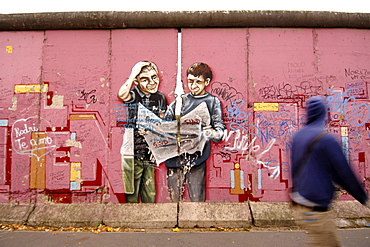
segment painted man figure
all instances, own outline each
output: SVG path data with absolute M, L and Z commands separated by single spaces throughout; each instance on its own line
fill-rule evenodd
M 308 237 L 308 246 L 341 246 L 340 239 L 337 233 L 334 215 L 331 209 L 333 199 L 335 192 L 335 184 L 339 185 L 361 203 L 370 208 L 370 201 L 362 185 L 346 159 L 342 149 L 335 137 L 324 129 L 325 121 L 327 114 L 324 98 L 320 96 L 316 96 L 309 99 L 307 103 L 307 125 L 294 134 L 292 142 L 292 170 L 293 187 L 291 197 L 300 215 L 300 219 L 299 223 L 309 232 Z
M 125 132 L 124 142 L 121 149 L 123 177 L 125 189 L 126 202 L 133 203 L 138 202 L 140 197 L 141 202 L 146 203 L 154 203 L 156 194 L 154 168 L 155 160 L 147 144 L 143 135 L 139 131 L 137 127 L 138 111 L 139 102 L 140 103 L 159 117 L 163 117 L 167 107 L 167 102 L 164 95 L 158 91 L 159 79 L 157 66 L 151 62 L 143 61 L 137 63 L 132 69 L 131 75 L 125 83 L 119 88 L 118 96 L 128 107 L 128 120 Z M 131 89 L 133 84 L 137 85 Z
M 209 66 L 203 63 L 196 63 L 188 68 L 187 73 L 188 88 L 192 91 L 182 96 L 182 101 L 181 116 L 191 113 L 196 107 L 205 101 L 210 117 L 210 124 L 202 128 L 203 136 L 207 139 L 202 152 L 198 151 L 192 154 L 187 153 L 183 153 L 166 161 L 168 180 L 168 188 L 171 201 L 176 202 L 181 201 L 183 197 L 184 186 L 187 186 L 189 196 L 191 201 L 196 202 L 201 202 L 205 201 L 205 187 L 206 161 L 210 154 L 210 140 L 218 142 L 222 139 L 225 126 L 222 119 L 222 107 L 219 99 L 206 91 L 206 88 L 210 83 L 212 79 L 212 72 Z M 170 105 L 165 117 L 166 120 L 176 120 L 175 113 L 176 101 Z

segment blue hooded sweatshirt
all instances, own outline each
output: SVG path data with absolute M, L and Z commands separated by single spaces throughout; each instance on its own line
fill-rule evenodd
M 325 131 L 324 126 L 325 119 L 327 115 L 323 97 L 316 96 L 311 98 L 307 102 L 307 125 L 301 129 L 293 136 L 292 151 L 292 166 L 293 192 L 298 192 L 301 197 L 317 206 L 329 207 L 334 195 L 335 189 L 334 183 L 339 185 L 344 189 L 362 204 L 365 204 L 368 198 L 366 193 L 347 161 L 340 145 L 333 135 L 329 133 L 323 136 L 315 145 L 302 168 L 297 168 L 304 153 L 309 144 L 316 136 Z M 297 202 L 293 196 L 292 200 Z

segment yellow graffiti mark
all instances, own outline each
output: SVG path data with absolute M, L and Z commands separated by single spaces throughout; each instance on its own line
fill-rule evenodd
M 279 105 L 278 103 L 254 103 L 254 111 L 278 111 Z
M 79 162 L 77 163 L 71 163 L 70 177 L 70 181 L 72 182 L 75 181 L 79 181 L 81 178 L 81 163 Z
M 6 46 L 6 53 L 12 53 L 13 49 L 13 47 L 11 46 Z
M 47 93 L 48 89 L 48 85 L 46 84 L 41 85 L 39 84 L 35 84 L 31 85 L 15 85 L 14 92 L 15 93 Z
M 94 120 L 96 119 L 95 115 L 91 114 L 71 114 L 70 116 L 70 120 Z

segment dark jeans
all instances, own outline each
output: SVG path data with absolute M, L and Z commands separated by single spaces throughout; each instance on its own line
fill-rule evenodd
M 167 168 L 168 185 L 168 189 L 170 197 L 171 202 L 178 202 L 183 200 L 183 196 L 185 188 L 184 186 L 186 185 L 191 202 L 205 202 L 205 182 L 206 166 L 206 162 L 204 162 L 199 165 L 190 168 L 186 166 L 175 168 Z

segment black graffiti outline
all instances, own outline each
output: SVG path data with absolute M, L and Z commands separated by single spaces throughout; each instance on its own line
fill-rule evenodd
M 299 84 L 301 85 L 296 85 L 294 86 L 288 83 L 285 83 L 276 85 L 272 85 L 260 88 L 259 93 L 263 99 L 268 99 L 292 98 L 293 98 L 299 95 L 305 95 L 310 97 L 312 96 L 319 95 L 321 90 L 322 90 L 322 86 L 317 86 L 313 85 L 312 86 L 310 81 L 303 81 Z
M 96 92 L 96 90 L 95 89 L 90 91 L 91 92 L 86 93 L 84 88 L 82 91 L 79 90 L 81 94 L 78 100 L 84 100 L 87 104 L 96 103 L 98 99 L 96 98 L 95 94 L 92 94 Z M 91 94 L 93 95 L 90 95 Z

